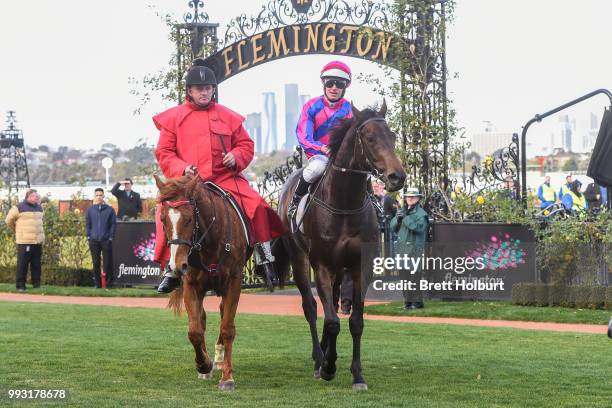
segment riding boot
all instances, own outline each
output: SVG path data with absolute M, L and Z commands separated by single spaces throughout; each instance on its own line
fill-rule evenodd
M 273 263 L 275 259 L 271 252 L 271 247 L 270 240 L 266 242 L 255 244 L 255 252 L 256 266 L 255 273 L 261 277 L 269 291 L 273 292 L 273 280 L 275 277 L 275 273 Z
M 164 277 L 162 281 L 159 285 L 157 289 L 159 293 L 165 294 L 170 293 L 180 286 L 181 282 L 181 275 L 179 271 L 174 271 L 167 265 L 165 270 Z
M 307 182 L 301 175 L 298 184 L 293 195 L 291 203 L 290 203 L 287 211 L 288 217 L 291 221 L 295 215 L 297 211 L 299 204 L 301 200 L 308 191 L 311 183 Z

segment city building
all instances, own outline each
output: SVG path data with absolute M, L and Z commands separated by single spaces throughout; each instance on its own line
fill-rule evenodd
M 285 84 L 285 138 L 284 149 L 292 152 L 297 144 L 296 131 L 296 127 L 300 112 L 301 107 L 300 100 L 298 93 L 298 84 Z
M 278 149 L 277 122 L 277 112 L 274 92 L 263 92 L 264 102 L 264 108 L 262 114 L 261 131 L 262 129 L 262 149 L 261 153 L 269 153 Z
M 499 132 L 491 122 L 487 121 L 484 124 L 484 128 L 482 132 L 476 133 L 472 135 L 472 140 L 471 151 L 476 153 L 481 157 L 490 155 L 499 150 L 509 146 L 512 141 L 512 132 Z
M 263 153 L 262 131 L 261 124 L 261 113 L 251 113 L 247 114 L 245 122 L 245 128 L 249 135 L 254 140 L 256 153 Z

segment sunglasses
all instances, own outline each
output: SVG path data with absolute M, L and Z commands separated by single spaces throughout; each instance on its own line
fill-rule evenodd
M 343 80 L 329 79 L 324 82 L 325 87 L 327 88 L 331 88 L 334 86 L 339 89 L 345 89 L 347 86 L 347 82 Z

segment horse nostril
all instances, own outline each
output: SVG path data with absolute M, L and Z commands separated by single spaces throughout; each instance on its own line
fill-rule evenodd
M 387 177 L 390 182 L 394 183 L 394 184 L 399 182 L 402 181 L 402 177 L 398 172 L 394 172 L 390 174 Z
M 182 273 L 186 273 L 188 268 L 188 264 L 187 263 L 183 263 L 181 266 L 181 271 Z

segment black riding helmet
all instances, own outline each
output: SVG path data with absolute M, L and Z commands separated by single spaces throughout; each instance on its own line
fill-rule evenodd
M 198 58 L 192 62 L 192 66 L 185 76 L 185 93 L 189 101 L 191 101 L 188 90 L 190 86 L 197 85 L 211 85 L 214 87 L 213 100 L 217 100 L 217 80 L 214 71 L 208 67 L 204 65 L 204 59 Z
M 210 85 L 217 86 L 217 82 L 215 74 L 213 70 L 208 67 L 204 65 L 204 60 L 199 58 L 194 60 L 190 69 L 187 73 L 185 78 L 186 86 L 199 85 Z

